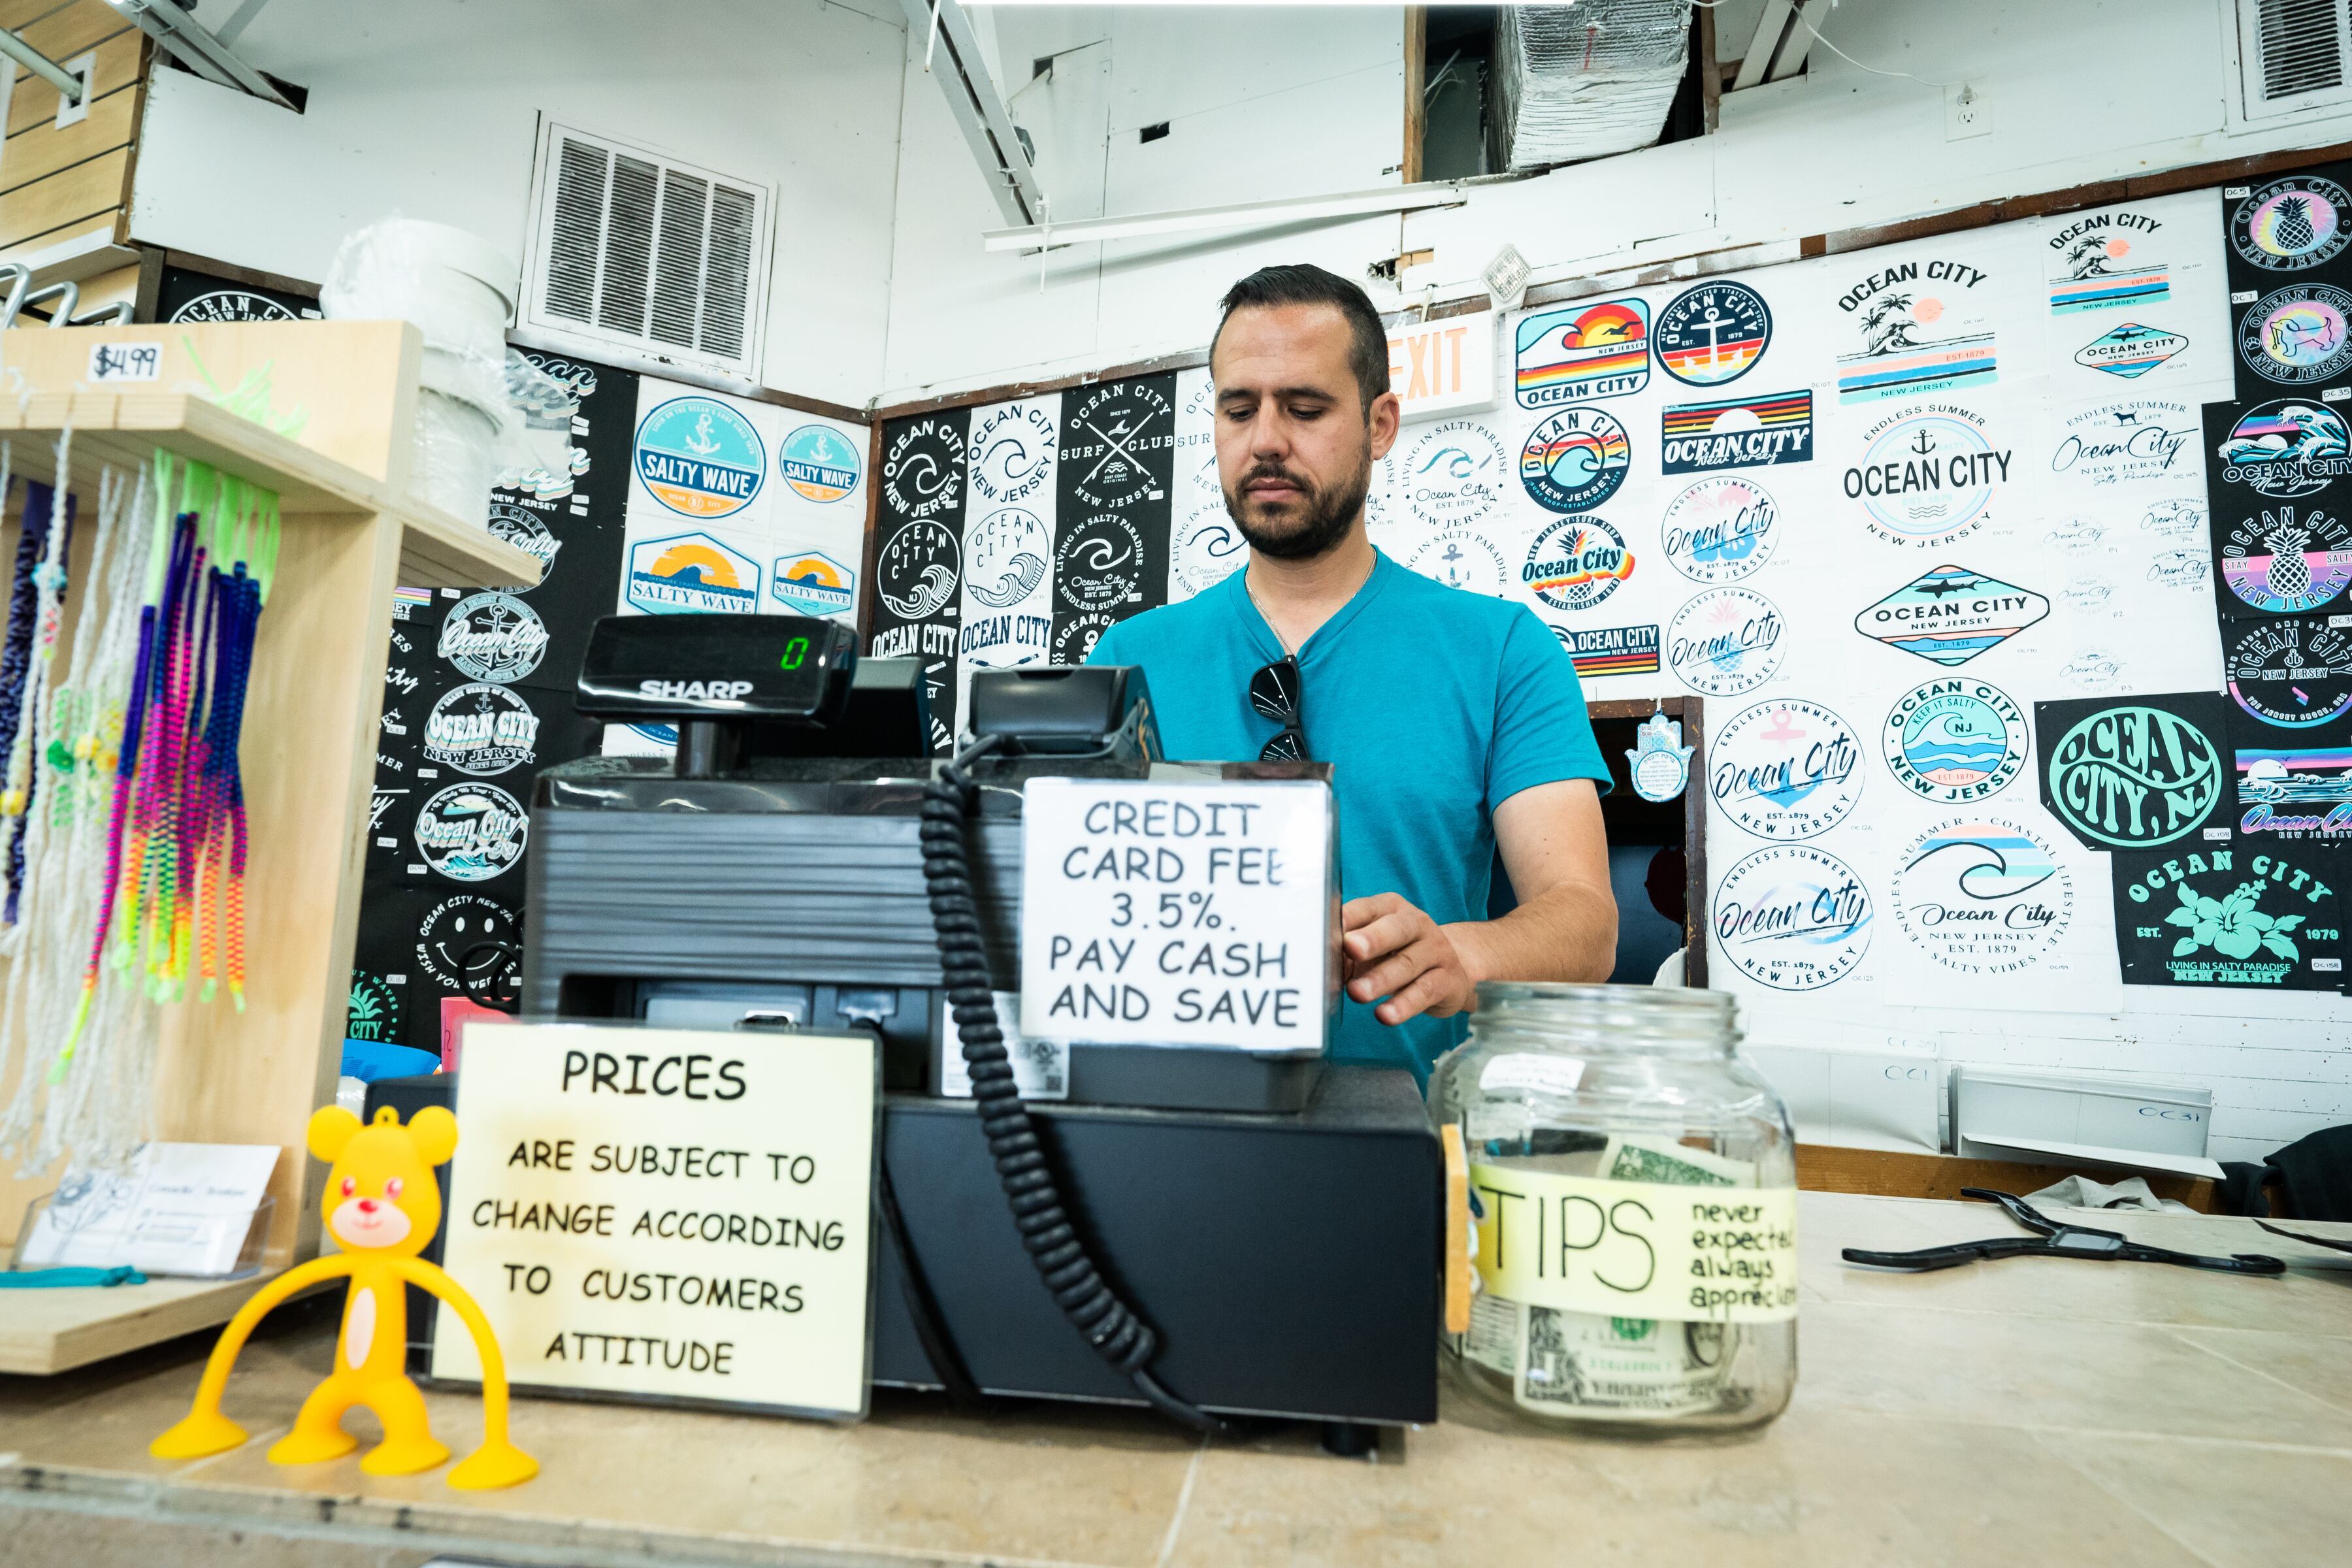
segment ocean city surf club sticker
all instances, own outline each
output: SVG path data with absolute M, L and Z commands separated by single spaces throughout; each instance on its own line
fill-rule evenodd
M 1591 398 L 1615 396 L 1638 391 L 1648 383 L 1649 306 L 1638 297 L 1583 303 L 1523 316 L 1515 333 L 1515 394 L 1521 407 L 1538 409 Z
M 1868 951 L 1873 916 L 1871 898 L 1856 874 L 1842 859 L 1808 845 L 1771 845 L 1738 862 L 1725 874 L 1713 897 L 1711 917 L 1716 952 L 1752 982 L 1791 993 L 1819 990 L 1851 974 Z
M 1707 763 L 1709 793 L 1718 809 L 1742 829 L 1760 838 L 1790 841 L 1811 838 L 1843 820 L 1853 809 L 1864 784 L 1863 754 L 1851 728 L 1832 710 L 1812 702 L 1791 700 L 1759 703 L 1736 715 L 1710 738 Z
M 1950 666 L 1962 665 L 2047 617 L 2050 602 L 2041 594 L 1958 565 L 1940 565 L 1857 614 L 1853 625 L 1864 636 L 1937 663 Z
M 502 788 L 486 784 L 464 783 L 445 787 L 424 803 L 414 824 L 413 837 L 423 858 L 431 870 L 457 882 L 482 882 L 499 877 L 520 859 L 527 845 L 529 819 L 516 798 Z
M 758 493 L 765 476 L 763 441 L 750 422 L 727 404 L 709 397 L 692 396 L 672 399 L 655 407 L 639 425 L 635 442 L 635 465 L 639 479 L 656 501 L 677 513 L 706 521 L 729 516 L 745 508 Z

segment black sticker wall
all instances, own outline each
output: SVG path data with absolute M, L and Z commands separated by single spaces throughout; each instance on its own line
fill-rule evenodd
M 2112 858 L 2116 933 L 2124 981 L 2131 984 L 2224 986 L 2252 990 L 2336 990 L 2342 986 L 2344 946 L 2341 927 L 2341 851 L 2332 845 L 2270 842 L 2260 844 L 2189 844 L 2169 851 L 2119 852 Z
M 2036 765 L 2042 802 L 2081 845 L 2093 849 L 2126 851 L 2150 849 L 2185 841 L 2205 842 L 2208 830 L 2227 834 L 2231 790 L 2226 700 L 2213 693 L 2186 693 L 2113 700 L 2085 699 L 2034 703 Z

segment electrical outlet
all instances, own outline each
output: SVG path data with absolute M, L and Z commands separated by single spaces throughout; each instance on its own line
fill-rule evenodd
M 1981 82 L 1964 82 L 1946 88 L 1946 132 L 1948 142 L 1989 134 L 1994 127 L 1988 87 Z

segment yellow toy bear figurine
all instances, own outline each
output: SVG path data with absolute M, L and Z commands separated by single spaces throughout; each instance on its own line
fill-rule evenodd
M 190 1415 L 150 1445 L 159 1458 L 193 1458 L 226 1451 L 245 1442 L 247 1433 L 220 1413 L 220 1401 L 236 1357 L 261 1317 L 299 1290 L 341 1275 L 351 1277 L 332 1372 L 306 1399 L 290 1432 L 268 1452 L 271 1462 L 290 1465 L 335 1459 L 359 1446 L 339 1423 L 355 1404 L 376 1414 L 385 1436 L 361 1462 L 364 1473 L 384 1476 L 417 1473 L 442 1463 L 450 1451 L 430 1435 L 423 1396 L 403 1370 L 406 1351 L 404 1282 L 430 1291 L 455 1310 L 475 1340 L 482 1371 L 485 1442 L 446 1477 L 453 1489 L 487 1489 L 516 1485 L 535 1476 L 539 1465 L 508 1439 L 508 1390 L 503 1362 L 490 1326 L 474 1300 L 446 1271 L 416 1256 L 438 1230 L 442 1205 L 433 1169 L 452 1156 L 459 1132 L 453 1114 L 435 1106 L 419 1110 L 404 1128 L 386 1107 L 365 1128 L 351 1112 L 332 1106 L 315 1112 L 306 1132 L 310 1152 L 331 1165 L 322 1206 L 323 1223 L 345 1251 L 297 1266 L 257 1292 L 229 1321 L 208 1361 Z

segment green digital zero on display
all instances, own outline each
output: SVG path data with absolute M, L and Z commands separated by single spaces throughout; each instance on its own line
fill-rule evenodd
M 787 671 L 796 670 L 800 668 L 806 655 L 809 644 L 807 637 L 795 637 L 788 642 L 779 662 L 779 668 Z

